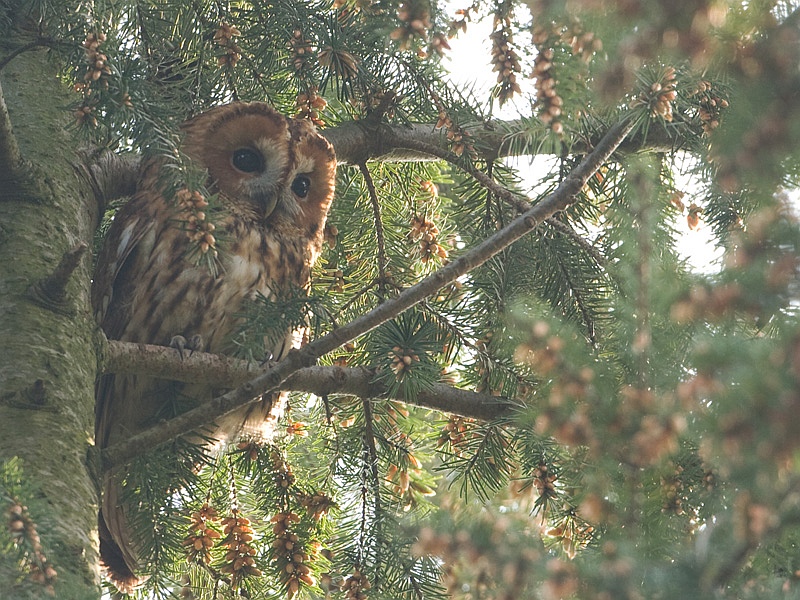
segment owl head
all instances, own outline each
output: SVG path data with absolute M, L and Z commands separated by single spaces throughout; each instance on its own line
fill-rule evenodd
M 183 124 L 184 135 L 183 151 L 190 159 L 208 170 L 210 191 L 218 193 L 223 204 L 234 214 L 262 226 L 278 227 L 282 224 L 307 225 L 316 231 L 310 233 L 313 238 L 323 224 L 333 195 L 336 161 L 332 146 L 309 122 L 286 118 L 264 102 L 230 104 L 210 109 Z

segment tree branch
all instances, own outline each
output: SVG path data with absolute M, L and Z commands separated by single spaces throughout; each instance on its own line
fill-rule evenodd
M 535 228 L 544 220 L 568 206 L 593 174 L 611 156 L 633 127 L 633 119 L 623 119 L 609 130 L 596 147 L 564 180 L 557 189 L 495 234 L 410 288 L 343 326 L 297 350 L 290 351 L 285 358 L 263 373 L 233 391 L 217 397 L 168 421 L 103 450 L 103 467 L 108 468 L 128 461 L 143 448 L 151 448 L 202 426 L 251 402 L 263 393 L 276 389 L 291 375 L 302 368 L 313 366 L 319 357 L 379 326 L 420 302 L 457 278 L 473 270 Z
M 387 280 L 386 275 L 386 268 L 388 264 L 385 248 L 385 240 L 381 210 L 380 204 L 376 188 L 370 172 L 365 162 L 359 165 L 359 167 L 366 185 L 373 211 L 373 219 L 375 228 L 379 277 L 378 286 L 379 297 L 382 300 L 385 294 L 385 289 Z
M 47 37 L 40 36 L 33 40 L 17 47 L 8 54 L 0 59 L 0 70 L 4 70 L 12 60 L 23 53 L 43 47 L 50 48 L 57 48 L 60 46 L 66 48 L 70 48 L 71 44 L 63 42 Z
M 364 121 L 352 121 L 319 131 L 334 147 L 339 165 L 358 165 L 370 160 L 389 162 L 446 160 L 474 177 L 492 192 L 522 212 L 530 208 L 522 198 L 501 186 L 451 152 L 446 136 L 442 130 L 436 130 L 434 124 L 389 125 Z M 109 201 L 133 194 L 138 176 L 140 157 L 130 154 L 117 154 L 103 149 L 97 152 L 84 151 L 83 163 L 75 166 L 92 186 L 102 210 Z M 509 136 L 503 132 L 526 127 L 523 121 L 495 121 L 486 126 L 470 129 L 471 137 L 489 159 L 515 155 Z M 646 138 L 625 141 L 618 149 L 623 152 L 648 151 L 659 152 L 674 150 L 676 139 L 662 123 L 652 123 Z M 569 150 L 572 154 L 588 154 L 600 140 L 574 140 Z M 3 145 L 8 138 L 4 134 L 2 105 L 0 102 L 0 160 L 4 160 Z
M 182 358 L 175 349 L 169 347 L 108 340 L 102 362 L 101 373 L 133 373 L 177 381 L 213 384 L 219 387 L 235 388 L 266 372 L 266 368 L 251 362 L 223 355 L 195 352 Z M 312 393 L 318 396 L 334 394 L 346 394 L 366 399 L 391 397 L 406 401 L 401 395 L 387 396 L 387 387 L 375 379 L 373 370 L 365 367 L 349 368 L 334 366 L 315 366 L 302 369 L 289 377 L 280 385 L 280 390 Z M 517 404 L 513 399 L 482 394 L 438 383 L 422 391 L 411 404 L 482 420 L 491 420 L 509 415 Z
M 757 534 L 751 527 L 748 514 L 742 515 L 746 523 L 746 532 L 745 539 L 738 543 L 731 544 L 721 562 L 719 556 L 708 556 L 705 551 L 701 554 L 703 562 L 703 577 L 701 581 L 709 594 L 713 594 L 725 589 L 736 576 L 740 575 L 745 564 L 749 561 L 756 550 L 767 545 L 785 531 L 800 523 L 800 477 L 795 476 L 790 479 L 783 494 L 772 502 L 769 508 L 774 509 L 773 517 Z M 698 540 L 698 544 L 708 544 L 708 536 L 713 535 L 713 530 Z M 730 526 L 730 523 L 719 522 L 716 527 Z
M 52 273 L 31 285 L 28 290 L 29 295 L 41 305 L 52 310 L 69 314 L 69 310 L 66 302 L 67 294 L 67 285 L 73 274 L 80 264 L 82 258 L 89 246 L 86 242 L 81 241 L 72 248 L 63 254 L 61 260 Z
M 447 160 L 446 154 L 450 154 L 450 145 L 443 130 L 437 130 L 433 123 L 425 124 L 395 125 L 377 124 L 366 121 L 352 121 L 319 131 L 333 145 L 340 164 L 356 165 L 368 160 L 387 162 L 418 161 L 442 159 Z M 466 128 L 475 144 L 488 160 L 515 155 L 519 153 L 511 142 L 512 136 L 509 132 L 527 131 L 530 126 L 525 120 L 493 121 L 477 127 Z M 644 137 L 636 136 L 620 144 L 619 151 L 625 153 L 646 151 L 655 152 L 668 152 L 676 149 L 676 145 L 681 138 L 670 130 L 671 126 L 660 122 L 652 122 Z M 601 135 L 595 137 L 577 138 L 564 150 L 576 155 L 588 154 L 600 143 Z

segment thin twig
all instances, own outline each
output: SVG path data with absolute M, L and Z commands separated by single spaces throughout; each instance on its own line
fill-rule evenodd
M 588 338 L 592 346 L 595 346 L 597 342 L 594 326 L 594 321 L 591 317 L 589 309 L 585 305 L 582 292 L 574 283 L 570 271 L 564 264 L 559 254 L 556 254 L 556 260 L 558 268 L 565 280 L 571 296 L 572 296 L 580 311 L 584 324 L 586 327 Z
M 554 218 L 547 218 L 546 223 L 575 242 L 601 266 L 605 266 L 607 262 L 606 258 L 595 246 L 591 244 L 573 229 L 569 224 Z
M 386 274 L 386 267 L 388 263 L 385 248 L 385 238 L 380 205 L 375 185 L 366 163 L 361 163 L 359 167 L 365 182 L 373 211 L 373 219 L 375 228 L 378 257 L 378 268 L 379 272 L 378 291 L 381 302 L 385 298 Z
M 513 206 L 521 213 L 530 209 L 531 205 L 518 194 L 499 184 L 485 173 L 452 152 L 426 142 L 394 136 L 390 134 L 387 138 L 397 147 L 414 150 L 435 156 L 452 164 L 470 175 L 492 194 Z
M 365 447 L 369 463 L 369 474 L 371 478 L 372 490 L 374 501 L 373 527 L 372 529 L 373 539 L 381 539 L 381 519 L 380 482 L 378 468 L 378 457 L 375 440 L 374 423 L 374 418 L 370 399 L 365 398 L 362 402 L 364 413 L 365 422 L 364 437 Z M 379 567 L 381 564 L 379 553 L 381 548 L 376 547 L 376 553 L 374 557 L 374 563 Z M 362 521 L 362 527 L 365 527 L 366 523 Z M 366 498 L 361 498 L 364 503 Z M 362 512 L 362 518 L 366 517 Z M 364 491 L 366 494 L 366 484 Z
M 216 583 L 222 582 L 232 589 L 232 583 L 231 579 L 223 575 L 215 568 L 201 560 L 199 560 L 194 563 L 204 570 L 208 572 L 208 573 Z M 243 587 L 239 586 L 238 590 L 239 596 L 243 598 L 251 598 L 249 591 Z
M 368 332 L 417 304 L 457 278 L 473 270 L 534 229 L 546 219 L 570 205 L 587 181 L 603 163 L 607 161 L 632 129 L 633 119 L 623 119 L 609 130 L 596 147 L 553 192 L 499 231 L 421 281 L 363 315 L 298 350 L 291 350 L 285 358 L 264 373 L 238 388 L 129 438 L 102 451 L 103 465 L 106 469 L 126 462 L 140 453 L 193 430 L 254 401 L 262 394 L 276 389 L 292 374 L 302 368 L 313 366 L 319 357 Z
M 375 280 L 365 285 L 357 291 L 340 307 L 338 312 L 341 314 L 343 313 L 348 309 L 363 296 L 379 283 L 379 282 Z

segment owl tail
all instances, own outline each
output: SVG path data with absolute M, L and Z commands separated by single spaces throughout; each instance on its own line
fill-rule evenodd
M 141 582 L 126 561 L 121 548 L 110 534 L 103 515 L 102 510 L 99 515 L 99 522 L 100 554 L 101 564 L 107 576 L 120 592 L 130 594 Z
M 100 554 L 101 564 L 107 576 L 120 592 L 129 594 L 144 581 L 135 574 L 138 564 L 130 538 L 129 526 L 124 512 L 118 501 L 120 494 L 119 484 L 114 480 L 113 475 L 109 475 L 106 479 L 100 512 L 98 518 L 98 526 L 100 545 Z

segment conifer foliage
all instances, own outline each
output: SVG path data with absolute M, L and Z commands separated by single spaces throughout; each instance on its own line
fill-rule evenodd
M 291 598 L 364 600 L 483 599 L 800 598 L 800 366 L 798 180 L 800 176 L 800 5 L 795 2 L 608 0 L 565 2 L 494 0 L 444 4 L 429 0 L 244 1 L 212 0 L 97 0 L 93 3 L 35 0 L 0 7 L 0 35 L 23 42 L 4 45 L 0 70 L 21 53 L 46 46 L 74 96 L 65 111 L 75 143 L 122 156 L 157 154 L 169 159 L 176 207 L 189 193 L 209 269 L 228 241 L 213 236 L 214 198 L 202 196 L 204 178 L 179 155 L 179 125 L 186 117 L 227 101 L 266 101 L 283 113 L 311 120 L 334 143 L 340 160 L 336 192 L 309 297 L 299 290 L 276 303 L 255 299 L 232 342 L 241 361 L 264 368 L 263 342 L 300 325 L 322 373 L 338 378 L 338 385 L 287 379 L 290 402 L 273 439 L 240 439 L 211 453 L 178 436 L 126 459 L 133 523 L 145 544 L 146 579 L 134 598 Z M 0 575 L 26 593 L 59 593 L 58 565 L 48 558 L 47 521 L 20 464 L 12 459 L 0 467 Z M 455 37 L 470 34 L 479 21 L 491 24 L 485 65 L 497 76 L 492 92 L 453 88 L 446 71 Z M 711 241 L 688 258 L 683 247 L 703 234 Z M 178 396 L 169 414 L 186 411 Z

